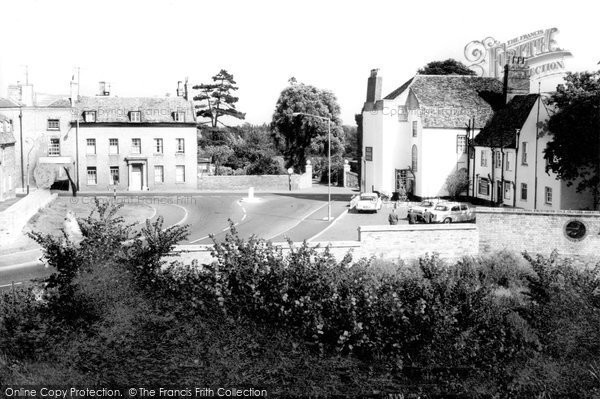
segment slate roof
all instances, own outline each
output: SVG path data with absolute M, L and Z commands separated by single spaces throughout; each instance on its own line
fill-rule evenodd
M 84 111 L 96 111 L 96 123 L 130 123 L 130 111 L 141 111 L 141 123 L 181 123 L 174 120 L 173 113 L 178 112 L 185 112 L 185 123 L 190 123 L 195 124 L 195 118 L 193 108 L 191 103 L 180 97 L 121 97 L 98 96 L 94 97 L 81 97 L 74 105 L 78 113 L 80 122 L 84 122 L 83 115 Z
M 7 98 L 0 98 L 0 108 L 12 108 L 19 107 L 19 104 Z
M 474 139 L 474 144 L 478 146 L 494 147 L 499 146 L 503 146 L 509 148 L 515 148 L 515 130 L 522 128 L 538 98 L 538 94 L 529 94 L 527 95 L 517 95 L 503 108 L 498 111 L 489 122 Z
M 410 90 L 407 102 L 408 109 L 419 112 L 424 127 L 435 128 L 465 128 L 471 117 L 475 117 L 476 127 L 483 128 L 491 118 L 495 110 L 500 108 L 502 104 L 502 82 L 495 78 L 458 75 L 416 75 L 384 98 L 391 101 L 407 90 Z
M 0 115 L 0 128 L 0 146 L 4 146 L 16 143 L 16 141 L 13 135 L 12 131 L 5 132 L 4 129 L 4 122 L 8 122 L 9 120 L 8 118 L 2 115 Z

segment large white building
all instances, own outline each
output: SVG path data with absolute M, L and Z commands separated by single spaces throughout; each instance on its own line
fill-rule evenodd
M 469 169 L 467 153 L 467 131 L 469 124 L 474 122 L 474 129 L 477 133 L 492 117 L 495 109 L 502 106 L 502 83 L 494 78 L 454 75 L 417 75 L 385 97 L 381 99 L 381 78 L 374 69 L 368 82 L 367 98 L 362 113 L 362 186 L 365 191 L 396 192 L 402 186 L 415 197 L 433 197 L 446 195 L 445 182 L 448 175 L 461 168 Z

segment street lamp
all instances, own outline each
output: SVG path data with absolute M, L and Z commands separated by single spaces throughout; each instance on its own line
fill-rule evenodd
M 295 112 L 291 115 L 295 117 L 299 115 L 309 116 L 323 120 L 327 120 L 328 124 L 328 212 L 327 221 L 332 221 L 331 212 L 331 120 L 330 118 L 308 113 L 299 112 Z
M 288 175 L 289 189 L 289 191 L 292 191 L 291 178 L 291 177 L 293 173 L 293 169 L 291 166 L 287 171 Z

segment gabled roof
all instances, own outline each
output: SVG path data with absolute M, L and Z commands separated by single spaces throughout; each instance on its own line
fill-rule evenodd
M 174 121 L 174 113 L 179 112 L 185 112 L 185 123 L 195 123 L 195 117 L 191 103 L 180 97 L 129 97 L 131 98 L 123 97 L 97 96 L 95 97 L 81 97 L 74 105 L 78 113 L 80 122 L 84 122 L 83 111 L 96 111 L 96 123 L 130 123 L 130 112 L 135 111 L 141 111 L 141 123 L 182 123 Z
M 4 123 L 9 121 L 9 119 L 3 115 L 0 115 L 0 146 L 11 145 L 9 144 L 14 144 L 17 142 L 16 141 L 12 132 L 12 131 L 5 132 L 4 129 Z
M 459 75 L 416 75 L 383 99 L 393 100 L 409 89 L 409 97 L 407 101 L 408 108 L 412 110 L 418 110 L 424 127 L 437 128 L 465 128 L 469 120 L 475 116 L 475 127 L 483 127 L 493 115 L 495 109 L 499 108 L 502 103 L 502 83 L 495 78 Z
M 498 111 L 489 122 L 474 139 L 474 144 L 478 146 L 515 148 L 515 139 L 516 129 L 522 129 L 529 115 L 539 96 L 538 94 L 529 94 L 527 95 L 517 95 L 503 108 Z
M 12 108 L 19 107 L 19 104 L 11 99 L 5 98 L 0 97 L 0 108 Z

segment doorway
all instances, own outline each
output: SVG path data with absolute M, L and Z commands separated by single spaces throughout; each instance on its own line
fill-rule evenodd
M 142 190 L 143 182 L 143 178 L 142 165 L 138 164 L 133 164 L 132 167 L 131 175 L 130 190 L 135 190 L 140 191 Z
M 497 192 L 496 201 L 499 205 L 500 204 L 503 202 L 503 186 L 501 181 L 497 181 Z

